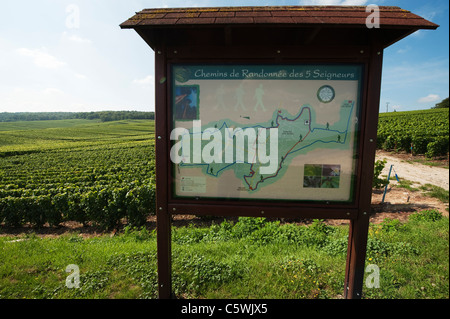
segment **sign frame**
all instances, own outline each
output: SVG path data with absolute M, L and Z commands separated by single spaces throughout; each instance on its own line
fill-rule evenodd
M 381 87 L 381 76 L 383 48 L 380 42 L 374 40 L 370 46 L 353 46 L 345 48 L 323 48 L 305 47 L 301 58 L 293 47 L 282 47 L 276 51 L 266 47 L 255 48 L 254 46 L 220 50 L 220 53 L 213 48 L 199 52 L 197 47 L 163 47 L 155 49 L 155 75 L 156 112 L 155 121 L 156 134 L 157 206 L 157 215 L 158 277 L 159 297 L 163 298 L 172 298 L 171 263 L 171 220 L 173 215 L 184 214 L 227 216 L 269 217 L 333 219 L 348 219 L 350 223 L 345 278 L 344 297 L 348 299 L 361 298 L 362 290 L 372 188 L 371 183 L 362 183 L 372 180 L 375 158 L 379 95 Z M 169 102 L 171 98 L 171 64 L 200 64 L 205 62 L 215 64 L 226 62 L 233 64 L 247 64 L 254 63 L 254 52 L 258 51 L 258 63 L 317 64 L 359 64 L 363 66 L 362 85 L 360 96 L 362 106 L 358 152 L 360 157 L 358 161 L 356 173 L 357 175 L 355 201 L 349 205 L 338 204 L 328 205 L 310 203 L 282 204 L 228 203 L 209 201 L 199 203 L 194 201 L 186 202 L 171 198 L 170 139 L 171 122 Z M 278 50 L 284 52 L 283 59 L 280 59 Z M 328 52 L 335 52 L 335 57 L 330 58 Z M 206 58 L 214 55 L 214 59 Z
M 211 64 L 223 64 L 223 60 L 230 64 L 255 64 L 254 59 L 230 57 L 226 51 L 219 55 L 215 53 L 215 59 L 204 59 L 186 56 L 180 57 L 180 48 L 168 48 L 166 61 L 161 67 L 164 71 L 162 78 L 164 78 L 164 90 L 160 90 L 162 85 L 156 81 L 156 97 L 164 101 L 164 106 L 155 106 L 158 111 L 155 117 L 155 123 L 157 138 L 157 185 L 164 188 L 165 192 L 166 204 L 170 213 L 174 215 L 184 214 L 219 216 L 277 217 L 292 218 L 296 217 L 307 218 L 330 219 L 352 219 L 358 216 L 361 199 L 362 174 L 367 171 L 363 164 L 364 141 L 368 135 L 366 131 L 367 125 L 365 118 L 367 117 L 367 99 L 370 65 L 369 60 L 370 54 L 361 52 L 368 52 L 369 48 L 356 50 L 354 47 L 349 50 L 347 58 L 320 58 L 319 50 L 312 50 L 301 58 L 285 58 L 281 63 L 290 65 L 313 64 L 326 64 L 335 65 L 339 64 L 362 65 L 362 73 L 360 99 L 361 103 L 359 142 L 357 151 L 360 155 L 357 161 L 354 201 L 350 203 L 302 202 L 276 202 L 272 203 L 265 201 L 260 202 L 253 200 L 241 200 L 237 201 L 181 199 L 172 197 L 173 181 L 171 167 L 159 167 L 158 163 L 171 166 L 170 151 L 173 141 L 170 140 L 170 132 L 172 128 L 171 99 L 172 86 L 171 67 L 175 64 L 200 64 L 204 63 Z M 273 58 L 258 59 L 258 64 L 276 64 Z M 161 141 L 165 142 L 164 149 L 159 151 L 158 146 Z M 376 130 L 369 139 L 375 141 L 376 135 Z M 379 115 L 376 107 L 376 115 L 372 113 L 371 118 Z M 240 51 L 252 51 L 253 47 Z M 260 48 L 262 52 L 270 50 Z M 165 129 L 160 129 L 163 125 L 163 120 Z M 160 202 L 157 195 L 158 207 Z M 160 95 L 164 93 L 164 100 Z M 165 159 L 161 157 L 163 151 Z M 165 114 L 161 114 L 163 109 Z M 358 56 L 357 60 L 353 57 Z M 156 56 L 158 61 L 158 52 Z
M 349 146 L 351 153 L 347 161 L 352 164 L 346 164 L 351 167 L 351 173 L 347 178 L 347 184 L 349 184 L 348 196 L 351 197 L 347 200 L 319 199 L 302 199 L 290 197 L 291 198 L 263 198 L 255 198 L 243 196 L 241 198 L 237 198 L 218 196 L 201 197 L 200 195 L 185 196 L 179 196 L 173 193 L 177 192 L 175 165 L 179 171 L 181 166 L 182 168 L 185 163 L 173 164 L 168 176 L 169 184 L 169 195 L 168 199 L 170 203 L 183 204 L 189 205 L 194 203 L 199 205 L 208 204 L 219 204 L 227 206 L 254 206 L 263 203 L 263 206 L 280 208 L 280 204 L 283 208 L 294 207 L 298 208 L 301 205 L 315 205 L 331 207 L 347 207 L 350 209 L 356 207 L 355 203 L 357 196 L 356 186 L 357 178 L 356 174 L 357 172 L 359 161 L 357 157 L 359 153 L 359 142 L 361 135 L 361 128 L 357 125 L 353 125 L 357 128 L 350 134 L 353 136 L 347 137 L 347 133 L 351 120 L 355 120 L 356 124 L 360 122 L 360 118 L 362 107 L 362 98 L 364 69 L 364 65 L 360 63 L 343 63 L 337 64 L 333 63 L 317 64 L 309 62 L 306 64 L 297 64 L 293 65 L 286 63 L 274 65 L 266 63 L 250 64 L 245 64 L 241 63 L 237 64 L 218 65 L 209 63 L 198 65 L 192 63 L 186 64 L 173 64 L 169 63 L 169 75 L 168 79 L 169 83 L 168 89 L 169 93 L 168 102 L 169 100 L 168 117 L 172 119 L 169 129 L 173 129 L 176 122 L 181 122 L 183 125 L 187 120 L 178 118 L 179 107 L 182 102 L 175 102 L 177 96 L 173 93 L 179 88 L 190 87 L 195 87 L 196 91 L 194 97 L 183 95 L 181 97 L 191 98 L 188 103 L 195 99 L 194 105 L 196 109 L 197 119 L 198 119 L 200 104 L 200 92 L 204 91 L 201 89 L 199 84 L 193 83 L 187 84 L 191 79 L 187 78 L 186 74 L 183 74 L 183 85 L 176 85 L 173 73 L 176 68 L 182 68 L 184 73 L 188 73 L 190 68 L 214 68 L 225 67 L 229 71 L 223 80 L 236 80 L 240 81 L 247 80 L 256 80 L 253 78 L 246 78 L 235 76 L 242 70 L 249 70 L 245 68 L 251 68 L 254 70 L 260 70 L 257 68 L 262 68 L 267 71 L 269 69 L 277 73 L 276 80 L 288 80 L 292 86 L 306 84 L 301 81 L 312 81 L 309 83 L 319 88 L 314 96 L 320 101 L 319 91 L 324 88 L 335 91 L 330 85 L 330 82 L 335 81 L 333 85 L 338 83 L 343 84 L 347 80 L 341 80 L 337 78 L 330 79 L 328 74 L 326 78 L 312 78 L 310 71 L 319 71 L 321 67 L 329 72 L 330 69 L 334 71 L 338 70 L 342 71 L 342 68 L 346 68 L 355 78 L 350 80 L 357 83 L 354 94 L 357 94 L 354 98 L 352 109 L 348 115 L 347 128 L 345 135 L 349 140 Z M 280 68 L 284 71 L 286 69 L 292 68 L 291 74 L 293 75 L 295 67 L 296 78 L 285 73 L 280 76 L 276 68 Z M 189 150 L 189 163 L 185 166 L 190 167 L 197 165 L 190 159 L 194 157 L 193 152 Z M 171 142 L 182 149 L 177 152 L 183 153 L 180 140 Z M 277 173 L 281 171 L 281 162 L 279 159 L 276 165 L 280 165 Z M 258 84 L 266 80 L 274 80 L 273 78 L 267 79 L 268 78 L 260 79 Z M 191 141 L 191 137 L 189 137 L 189 145 L 192 146 L 195 142 Z M 227 161 L 225 167 L 233 166 L 235 164 L 240 165 L 234 162 L 229 166 Z M 211 83 L 214 79 L 210 77 L 206 79 Z M 300 110 L 304 110 L 305 104 L 300 106 Z M 331 145 L 336 144 L 329 141 L 326 142 Z M 208 215 L 216 215 L 215 211 Z M 232 69 L 235 75 L 230 75 Z M 294 114 L 287 113 L 286 117 Z M 311 133 L 312 126 L 310 125 L 309 129 Z M 317 147 L 322 150 L 326 147 Z M 201 167 L 207 164 L 200 163 Z M 222 121 L 218 117 L 216 121 Z M 274 126 L 274 120 L 270 126 Z M 324 104 L 331 101 L 321 102 Z M 340 107 L 339 112 L 344 108 Z M 310 110 L 310 115 L 314 112 Z M 277 213 L 275 213 L 274 217 L 277 217 Z M 220 216 L 225 215 L 221 212 Z M 200 106 L 204 108 L 209 106 Z M 317 129 L 313 127 L 312 131 Z M 333 131 L 331 126 L 330 132 Z M 265 210 L 262 215 L 266 214 Z M 281 109 L 277 112 L 281 113 Z M 270 116 L 271 112 L 267 112 Z M 254 115 L 249 112 L 249 115 Z M 254 123 L 249 124 L 254 126 Z

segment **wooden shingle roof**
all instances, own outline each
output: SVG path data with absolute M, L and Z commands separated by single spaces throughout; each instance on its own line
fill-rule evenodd
M 366 24 L 367 19 L 373 12 L 366 12 L 367 6 L 261 6 L 259 7 L 228 7 L 144 9 L 120 25 L 123 29 L 134 29 L 153 48 L 163 45 L 170 46 L 188 45 L 193 46 L 245 46 L 260 45 L 265 43 L 289 45 L 321 45 L 325 43 L 329 45 L 367 45 L 374 36 L 380 39 L 382 46 L 386 47 L 420 29 L 437 29 L 437 25 L 411 12 L 398 7 L 382 6 L 377 7 L 380 14 L 380 28 L 368 28 Z
M 179 8 L 145 9 L 137 13 L 119 26 L 123 28 L 134 28 L 138 26 L 157 26 L 208 25 L 241 24 L 269 24 L 342 25 L 365 26 L 366 20 L 370 13 L 366 11 L 366 6 L 269 6 L 265 7 L 234 7 L 200 8 Z M 416 27 L 422 29 L 436 29 L 437 25 L 406 10 L 392 6 L 380 6 L 380 27 Z

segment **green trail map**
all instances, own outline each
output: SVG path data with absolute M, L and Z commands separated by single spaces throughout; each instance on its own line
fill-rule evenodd
M 184 130 L 173 143 L 179 144 L 176 152 L 182 160 L 172 165 L 175 179 L 174 195 L 181 197 L 233 198 L 278 200 L 351 201 L 352 182 L 355 171 L 355 136 L 358 129 L 358 113 L 361 70 L 359 66 L 323 66 L 319 65 L 283 66 L 183 66 L 173 67 L 173 126 Z

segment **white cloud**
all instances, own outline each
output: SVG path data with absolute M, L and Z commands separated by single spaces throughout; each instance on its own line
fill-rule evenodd
M 398 54 L 404 54 L 410 51 L 411 49 L 410 45 L 409 47 L 408 45 L 407 47 L 399 49 L 397 51 Z
M 426 8 L 423 8 L 417 12 L 415 13 L 427 20 L 432 21 L 433 21 L 434 17 L 435 17 L 438 15 L 438 11 L 435 10 L 435 8 L 428 7 L 424 7 Z
M 87 79 L 87 76 L 83 74 L 77 73 L 75 73 L 75 77 L 79 79 L 83 80 Z
M 419 30 L 417 31 L 416 31 L 410 35 L 410 36 L 418 38 L 422 38 L 426 35 L 425 34 L 424 30 Z
M 90 39 L 81 37 L 81 36 L 74 34 L 69 34 L 68 32 L 64 31 L 62 35 L 63 39 L 66 39 L 74 43 L 83 44 L 91 44 L 92 42 Z
M 84 43 L 88 44 L 93 42 L 90 39 L 84 38 L 81 37 L 76 35 L 73 35 L 68 38 L 68 39 L 74 42 L 79 43 Z
M 449 72 L 448 65 L 448 58 L 444 58 L 442 59 L 432 59 L 434 60 L 416 62 L 404 61 L 400 63 L 398 61 L 394 61 L 389 64 L 385 64 L 383 72 L 383 81 L 386 89 L 392 88 L 393 90 L 397 90 L 400 88 L 406 88 L 410 90 L 414 90 L 418 88 L 428 88 L 431 86 L 439 85 L 443 83 L 448 85 Z
M 420 103 L 427 103 L 436 102 L 440 100 L 440 96 L 436 94 L 429 94 L 428 96 L 420 98 L 418 101 Z
M 133 83 L 136 84 L 146 86 L 155 84 L 154 83 L 154 77 L 153 75 L 149 75 L 144 78 L 140 79 L 137 79 L 133 80 Z
M 55 57 L 49 54 L 43 50 L 41 49 L 36 49 L 20 48 L 15 51 L 19 54 L 19 55 L 32 58 L 34 64 L 37 66 L 42 68 L 55 69 L 59 68 L 65 65 L 65 63 L 59 60 Z
M 17 112 L 30 111 L 34 112 L 45 111 L 60 111 L 67 110 L 73 104 L 75 99 L 60 89 L 54 87 L 50 87 L 38 89 L 34 89 L 25 87 L 17 87 L 13 88 L 10 88 L 8 92 L 0 93 L 0 104 L 2 107 L 2 111 L 11 112 Z
M 50 87 L 52 88 L 47 88 L 42 91 L 43 94 L 48 96 L 51 95 L 58 95 L 63 94 L 65 93 L 61 90 L 56 88 L 54 88 Z

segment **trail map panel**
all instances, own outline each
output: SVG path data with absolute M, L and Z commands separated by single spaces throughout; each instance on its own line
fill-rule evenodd
M 356 155 L 362 71 L 361 65 L 177 65 L 172 65 L 172 115 L 173 122 L 171 154 L 174 181 L 173 194 L 174 198 L 193 198 L 280 200 L 352 202 L 356 168 Z

